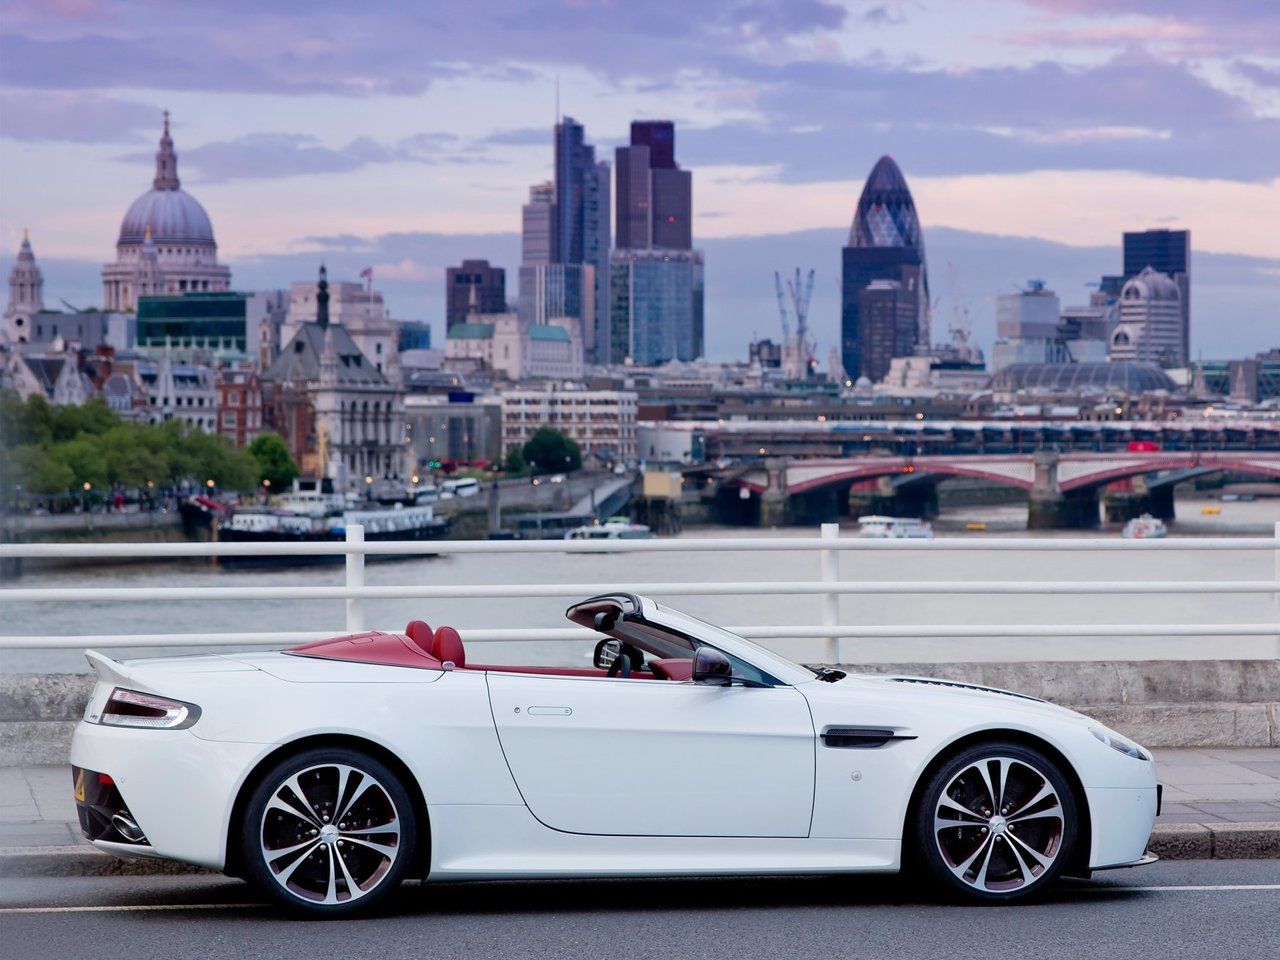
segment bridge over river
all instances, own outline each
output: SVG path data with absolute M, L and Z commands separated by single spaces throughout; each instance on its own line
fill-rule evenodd
M 951 477 L 969 477 L 1029 492 L 1028 527 L 1033 529 L 1084 528 L 1099 524 L 1099 495 L 1109 484 L 1136 477 L 1143 508 L 1167 520 L 1173 517 L 1173 488 L 1178 484 L 1216 471 L 1262 478 L 1280 478 L 1280 451 L 1138 451 L 1107 453 L 1038 451 L 1022 454 L 976 455 L 874 456 L 827 459 L 768 458 L 711 471 L 721 496 L 757 501 L 751 513 L 761 525 L 835 519 L 852 491 L 864 489 L 892 502 L 888 506 L 900 515 L 930 516 L 937 513 L 937 484 Z

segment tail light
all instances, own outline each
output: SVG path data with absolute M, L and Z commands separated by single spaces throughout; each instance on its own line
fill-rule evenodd
M 100 724 L 128 727 L 166 729 L 182 729 L 192 726 L 199 718 L 201 709 L 193 704 L 117 687 L 112 692 L 103 709 L 100 720 Z

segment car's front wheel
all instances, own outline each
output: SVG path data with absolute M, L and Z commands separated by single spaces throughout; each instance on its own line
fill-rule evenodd
M 943 890 L 960 899 L 981 902 L 1014 902 L 1048 886 L 1069 863 L 1080 830 L 1075 796 L 1058 765 L 1040 751 L 1014 743 L 994 742 L 973 746 L 948 759 L 925 784 L 915 816 L 916 853 L 925 869 Z
M 410 868 L 417 836 L 412 800 L 396 773 L 375 758 L 346 748 L 319 748 L 301 752 L 278 763 L 260 779 L 247 806 L 242 823 L 242 856 L 250 880 L 266 895 L 293 911 L 316 917 L 349 915 L 370 910 L 395 890 Z

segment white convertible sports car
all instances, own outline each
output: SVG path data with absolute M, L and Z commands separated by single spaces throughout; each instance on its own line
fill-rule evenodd
M 638 596 L 622 593 L 591 598 L 568 609 L 569 619 L 598 633 L 592 668 L 497 666 L 471 663 L 456 630 L 412 622 L 404 634 L 374 632 L 341 637 L 280 652 L 117 662 L 90 651 L 99 680 L 71 748 L 81 828 L 97 846 L 121 856 L 174 858 L 244 877 L 281 904 L 311 915 L 346 915 L 372 908 L 405 880 L 887 872 L 910 866 L 954 896 L 977 901 L 1013 901 L 1037 892 L 1061 876 L 1141 863 L 1160 800 L 1151 754 L 1087 717 L 1031 697 L 990 688 L 903 676 L 849 676 L 835 669 L 802 667 L 732 633 Z

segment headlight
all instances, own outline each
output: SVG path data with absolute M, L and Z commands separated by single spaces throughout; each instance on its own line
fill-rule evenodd
M 183 729 L 191 726 L 200 718 L 200 710 L 196 705 L 122 688 L 114 688 L 104 707 L 100 720 L 100 724 L 130 727 L 166 729 Z
M 1153 759 L 1143 748 L 1121 736 L 1104 728 L 1090 727 L 1089 730 L 1096 739 L 1115 750 L 1133 758 L 1148 761 Z

